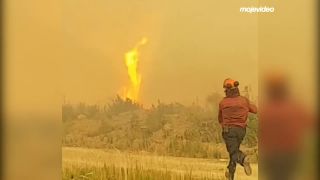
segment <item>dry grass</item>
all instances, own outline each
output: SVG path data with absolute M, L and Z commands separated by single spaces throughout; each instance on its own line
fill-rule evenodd
M 210 159 L 188 158 L 172 157 L 162 156 L 156 156 L 144 153 L 134 154 L 97 149 L 73 148 L 62 148 L 62 155 L 63 179 L 90 179 L 94 180 L 111 179 L 128 179 L 132 180 L 149 179 L 217 179 L 215 180 L 224 179 L 224 174 L 227 163 L 227 160 L 216 160 Z M 258 168 L 257 164 L 252 164 L 253 172 L 252 176 L 247 176 L 245 175 L 242 167 L 238 166 L 237 175 L 236 173 L 237 180 L 254 180 L 258 179 Z

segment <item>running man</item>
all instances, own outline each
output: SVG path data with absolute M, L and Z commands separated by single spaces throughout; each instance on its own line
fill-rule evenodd
M 222 135 L 225 142 L 227 150 L 229 154 L 230 160 L 225 174 L 228 180 L 233 180 L 236 169 L 237 162 L 244 167 L 245 173 L 250 176 L 252 172 L 247 156 L 243 152 L 239 150 L 240 145 L 242 141 L 245 136 L 246 132 L 247 121 L 248 113 L 257 113 L 257 107 L 249 102 L 248 98 L 241 96 L 238 88 L 239 82 L 229 78 L 224 81 L 223 86 L 225 90 L 225 96 L 219 104 L 219 108 L 218 119 L 221 125 L 222 129 Z

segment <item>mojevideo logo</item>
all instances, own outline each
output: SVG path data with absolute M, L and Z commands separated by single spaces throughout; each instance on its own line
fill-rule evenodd
M 276 10 L 275 9 L 274 7 L 269 7 L 265 6 L 263 7 L 240 7 L 240 12 L 243 13 L 272 13 Z

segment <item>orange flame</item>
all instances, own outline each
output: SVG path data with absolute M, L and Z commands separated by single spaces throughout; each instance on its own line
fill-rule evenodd
M 141 41 L 139 41 L 137 45 L 131 50 L 125 54 L 125 61 L 127 68 L 128 73 L 130 81 L 130 84 L 129 88 L 126 88 L 125 97 L 130 99 L 134 101 L 137 101 L 139 97 L 139 93 L 141 84 L 141 75 L 138 71 L 139 53 L 138 48 L 147 43 L 147 38 L 144 37 Z

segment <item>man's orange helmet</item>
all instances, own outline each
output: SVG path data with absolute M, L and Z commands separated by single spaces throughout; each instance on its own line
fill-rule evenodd
M 225 79 L 225 80 L 223 84 L 223 88 L 228 89 L 233 89 L 238 87 L 239 86 L 239 82 L 230 78 L 229 78 Z

